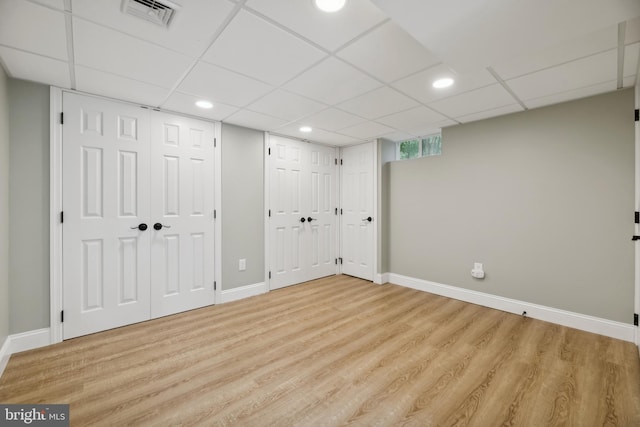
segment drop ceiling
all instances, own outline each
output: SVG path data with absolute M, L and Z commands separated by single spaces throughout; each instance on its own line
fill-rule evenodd
M 122 13 L 122 0 L 0 0 L 0 63 L 9 76 L 271 132 L 333 145 L 347 145 L 380 137 L 398 140 L 427 135 L 445 127 L 636 86 L 640 61 L 640 2 L 636 0 L 565 0 L 561 2 L 478 0 L 348 0 L 344 9 L 331 15 L 320 11 L 308 0 L 171 0 L 179 6 L 167 28 Z M 430 84 L 441 76 L 452 76 L 456 83 L 447 89 L 434 89 Z M 215 106 L 207 111 L 194 106 L 197 100 L 210 100 Z M 309 135 L 298 131 L 303 124 L 314 128 Z

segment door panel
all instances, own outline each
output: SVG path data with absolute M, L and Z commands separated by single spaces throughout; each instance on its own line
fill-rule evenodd
M 159 113 L 120 103 L 64 92 L 65 123 L 63 129 L 63 275 L 64 339 L 130 324 L 214 303 L 214 206 L 213 124 Z M 154 229 L 155 222 L 161 225 L 159 230 Z
M 63 233 L 64 308 L 65 312 L 64 339 L 149 319 L 150 260 L 149 255 L 150 233 L 136 228 L 140 223 L 149 223 L 149 146 L 144 141 L 148 139 L 148 111 L 108 101 L 67 93 L 63 94 L 63 103 L 67 112 L 63 129 L 63 180 L 64 184 L 63 199 L 65 218 Z
M 342 149 L 342 160 L 343 164 L 341 170 L 343 183 L 342 202 L 343 215 L 341 217 L 342 236 L 342 252 L 343 258 L 342 273 L 373 281 L 374 222 L 373 183 L 374 160 L 373 153 L 374 143 L 367 143 Z M 369 217 L 373 221 L 367 221 Z
M 335 149 L 285 138 L 271 136 L 270 179 L 271 209 L 270 226 L 271 257 L 270 262 L 271 275 L 270 288 L 275 289 L 330 275 L 335 274 L 335 246 L 336 242 L 335 221 L 336 192 L 335 173 Z
M 162 227 L 158 230 L 151 226 L 151 256 L 152 272 L 151 317 L 153 318 L 214 304 L 214 232 L 213 155 L 214 125 L 210 123 L 159 113 L 151 116 L 151 181 L 154 185 L 151 200 L 151 210 L 153 214 L 153 225 L 159 223 Z

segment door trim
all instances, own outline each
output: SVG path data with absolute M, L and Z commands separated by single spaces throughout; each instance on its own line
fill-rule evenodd
M 78 91 L 50 86 L 50 213 L 49 217 L 50 227 L 50 326 L 49 330 L 50 344 L 62 342 L 63 338 L 63 331 L 60 313 L 63 308 L 63 275 L 62 226 L 60 215 L 62 208 L 62 194 L 63 190 L 62 175 L 62 126 L 60 122 L 60 115 L 63 111 L 63 93 L 67 92 L 129 105 L 144 107 L 139 104 Z M 171 114 L 214 123 L 214 136 L 217 142 L 214 147 L 214 208 L 216 212 L 214 244 L 214 263 L 215 267 L 214 276 L 217 285 L 214 295 L 214 304 L 218 304 L 221 300 L 222 277 L 221 244 L 222 211 L 221 206 L 221 126 L 219 122 L 200 117 L 154 108 L 156 110 Z

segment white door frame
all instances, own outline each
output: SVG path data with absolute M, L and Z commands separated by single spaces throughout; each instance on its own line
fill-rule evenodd
M 141 107 L 141 105 L 125 101 L 103 97 L 91 94 L 63 89 L 51 86 L 50 91 L 50 232 L 50 344 L 62 342 L 63 338 L 63 330 L 60 315 L 63 308 L 63 267 L 62 234 L 63 226 L 61 221 L 63 184 L 62 179 L 62 126 L 60 120 L 63 109 L 62 100 L 64 91 Z M 215 228 L 214 261 L 215 268 L 214 279 L 217 285 L 215 293 L 215 303 L 221 302 L 221 271 L 222 265 L 220 247 L 221 249 L 221 220 L 222 216 L 221 201 L 221 127 L 219 122 L 169 111 L 164 111 L 170 114 L 180 115 L 214 123 L 214 137 L 216 141 L 214 148 L 214 208 L 216 212 Z
M 640 210 L 640 122 L 636 120 L 635 125 L 635 198 L 634 204 L 636 212 Z M 634 313 L 640 314 L 640 242 L 636 241 L 634 245 L 635 249 L 635 263 L 634 298 Z M 640 85 L 636 85 L 635 90 L 635 108 L 636 110 L 640 108 Z M 640 331 L 636 325 L 635 330 L 635 342 L 640 355 Z M 635 224 L 635 235 L 640 235 L 640 225 Z
M 269 153 L 270 147 L 270 132 L 264 132 L 263 178 L 264 188 L 263 187 L 264 198 L 264 274 L 267 292 L 271 291 L 271 281 L 269 276 L 270 270 L 271 252 L 269 211 L 270 207 L 270 157 Z M 336 185 L 337 191 L 335 197 L 336 208 L 339 210 L 341 182 L 340 179 L 340 173 L 336 167 L 335 174 Z M 336 216 L 336 231 L 334 252 L 339 258 L 340 240 L 340 235 L 339 216 Z M 282 136 L 280 137 L 326 146 L 333 148 L 337 159 L 339 159 L 339 147 L 318 143 L 289 136 Z M 341 274 L 340 266 L 336 263 L 336 274 Z

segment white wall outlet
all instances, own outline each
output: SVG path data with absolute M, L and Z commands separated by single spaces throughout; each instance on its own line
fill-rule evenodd
M 482 279 L 486 276 L 483 270 L 483 264 L 481 263 L 474 263 L 474 267 L 471 271 L 471 276 L 478 279 Z
M 239 259 L 239 271 L 245 271 L 246 269 L 246 259 Z

